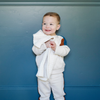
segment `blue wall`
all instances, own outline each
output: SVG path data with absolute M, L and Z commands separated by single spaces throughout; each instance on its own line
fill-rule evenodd
M 51 6 L 42 6 L 42 4 L 39 6 L 29 6 L 29 4 L 24 6 L 12 6 L 10 5 L 0 6 L 0 100 L 38 100 L 37 81 L 35 74 L 36 76 L 37 69 L 35 61 L 35 56 L 32 52 L 32 35 L 40 29 L 41 29 L 42 17 L 46 12 L 51 11 L 58 12 L 61 17 L 61 27 L 58 33 L 59 34 L 64 35 L 67 40 L 69 48 L 70 46 L 71 51 L 67 57 L 65 57 L 65 60 L 66 66 L 64 74 L 65 78 L 65 85 L 66 99 L 69 100 L 100 100 L 100 45 L 100 5 L 98 6 L 90 4 L 90 6 L 86 5 L 81 6 L 82 3 L 76 5 L 70 6 L 72 5 L 66 6 L 61 5 Z M 53 100 L 52 97 L 51 95 L 51 100 Z

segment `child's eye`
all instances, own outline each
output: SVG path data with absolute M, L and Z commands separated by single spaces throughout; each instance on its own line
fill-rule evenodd
M 43 23 L 43 25 L 46 25 L 46 23 Z
M 49 24 L 52 25 L 54 24 Z

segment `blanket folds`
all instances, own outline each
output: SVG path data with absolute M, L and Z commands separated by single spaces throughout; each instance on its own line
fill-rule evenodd
M 38 65 L 38 71 L 36 75 L 38 78 L 44 81 L 47 81 L 48 80 L 50 76 L 54 65 L 56 61 L 55 62 L 56 59 L 57 56 L 54 56 L 54 53 L 52 49 L 51 48 L 47 48 L 45 52 L 44 52 L 42 56 L 43 56 L 42 62 L 41 60 L 39 67 Z M 33 41 L 34 45 L 38 48 L 40 48 L 42 44 L 51 39 L 55 37 L 53 36 L 48 36 L 43 33 L 42 30 L 39 30 L 37 33 L 33 34 Z M 37 60 L 38 58 L 40 56 L 37 56 Z M 53 60 L 52 59 L 53 56 L 53 59 L 55 59 L 55 60 Z

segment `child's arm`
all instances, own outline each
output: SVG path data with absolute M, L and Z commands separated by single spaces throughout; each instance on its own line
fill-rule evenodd
M 65 45 L 57 46 L 55 42 L 54 41 L 50 41 L 51 48 L 54 52 L 55 50 L 55 54 L 61 56 L 65 56 L 69 53 L 70 49 L 67 45 Z
M 47 48 L 45 44 L 46 43 L 42 44 L 40 48 L 36 47 L 35 44 L 32 48 L 32 51 L 37 55 L 39 55 L 43 53 Z
M 69 51 L 70 53 L 70 48 L 66 45 L 62 45 L 64 46 L 56 46 L 55 54 L 60 56 L 64 56 L 63 57 L 67 55 L 68 55 Z
M 67 45 L 67 42 L 65 38 L 63 36 L 63 40 L 62 38 L 60 46 L 56 46 L 55 53 L 56 54 L 60 56 L 64 56 L 63 57 L 67 55 L 68 55 L 69 51 L 70 53 L 70 49 Z
M 47 41 L 43 44 L 42 44 L 40 48 L 39 48 L 35 46 L 32 47 L 32 51 L 37 55 L 39 55 L 43 53 L 46 49 L 51 47 L 50 44 L 50 40 Z

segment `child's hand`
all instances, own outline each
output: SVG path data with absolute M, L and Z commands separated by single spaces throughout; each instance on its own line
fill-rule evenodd
M 56 43 L 54 41 L 50 41 L 51 49 L 55 51 L 56 49 Z
M 46 47 L 48 48 L 52 47 L 50 45 L 50 40 L 46 42 L 45 43 Z

